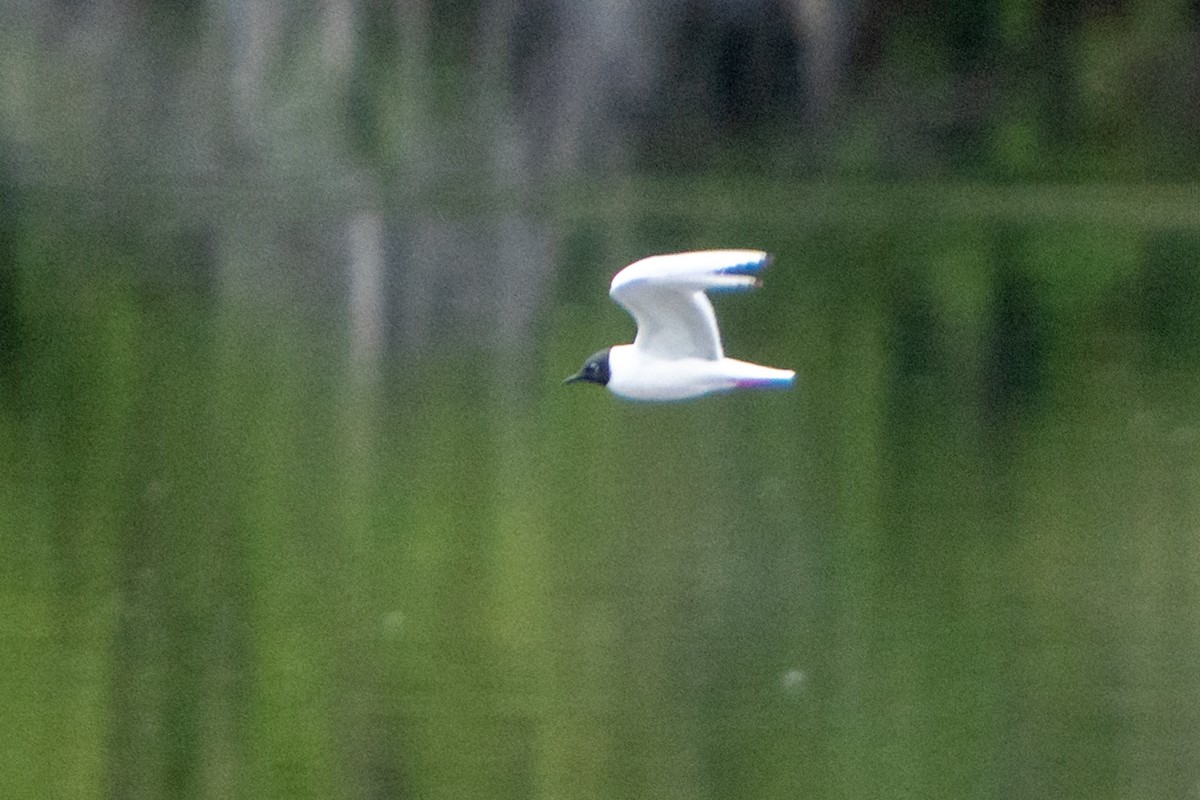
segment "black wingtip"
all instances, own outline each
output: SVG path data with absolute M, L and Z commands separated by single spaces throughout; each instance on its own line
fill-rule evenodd
M 736 275 L 751 276 L 755 276 L 770 266 L 774 259 L 774 255 L 761 251 L 757 251 L 763 253 L 762 257 L 742 263 L 735 264 L 716 270 L 717 273 Z

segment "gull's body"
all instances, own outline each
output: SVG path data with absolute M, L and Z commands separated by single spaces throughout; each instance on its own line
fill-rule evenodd
M 639 328 L 634 343 L 606 348 L 588 359 L 579 373 L 566 380 L 599 383 L 620 396 L 637 400 L 660 401 L 682 400 L 739 388 L 782 388 L 792 384 L 795 373 L 725 357 L 716 317 L 705 291 L 742 291 L 762 285 L 757 275 L 770 261 L 768 253 L 751 250 L 715 250 L 652 256 L 633 263 L 614 276 L 609 295 L 632 314 Z

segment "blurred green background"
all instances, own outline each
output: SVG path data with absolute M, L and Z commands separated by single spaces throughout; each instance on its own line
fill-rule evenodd
M 0 1 L 0 781 L 0 796 L 43 798 L 1186 798 L 1200 794 L 1200 9 L 1196 2 L 977 0 L 330 1 Z M 731 356 L 798 370 L 796 389 L 663 406 L 625 404 L 596 389 L 559 384 L 594 349 L 631 338 L 633 323 L 605 294 L 611 273 L 643 254 L 706 247 L 759 247 L 777 255 L 764 292 L 717 300 Z

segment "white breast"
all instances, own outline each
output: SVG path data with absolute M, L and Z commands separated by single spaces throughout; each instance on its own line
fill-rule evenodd
M 615 394 L 629 399 L 659 401 L 684 400 L 710 393 L 734 388 L 736 379 L 723 368 L 728 359 L 716 360 L 693 358 L 667 360 L 649 357 L 632 344 L 612 347 L 609 354 L 610 378 L 607 388 Z

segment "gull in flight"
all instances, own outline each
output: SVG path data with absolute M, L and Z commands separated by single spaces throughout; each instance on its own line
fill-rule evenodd
M 768 253 L 753 250 L 712 250 L 651 256 L 630 264 L 613 277 L 609 295 L 633 316 L 638 326 L 634 343 L 608 347 L 590 356 L 578 373 L 567 378 L 565 383 L 588 382 L 602 385 L 620 397 L 646 401 L 672 401 L 689 399 L 712 393 L 744 388 L 784 388 L 793 384 L 795 373 L 725 357 L 716 315 L 705 291 L 741 291 L 761 287 L 760 272 L 772 261 Z

